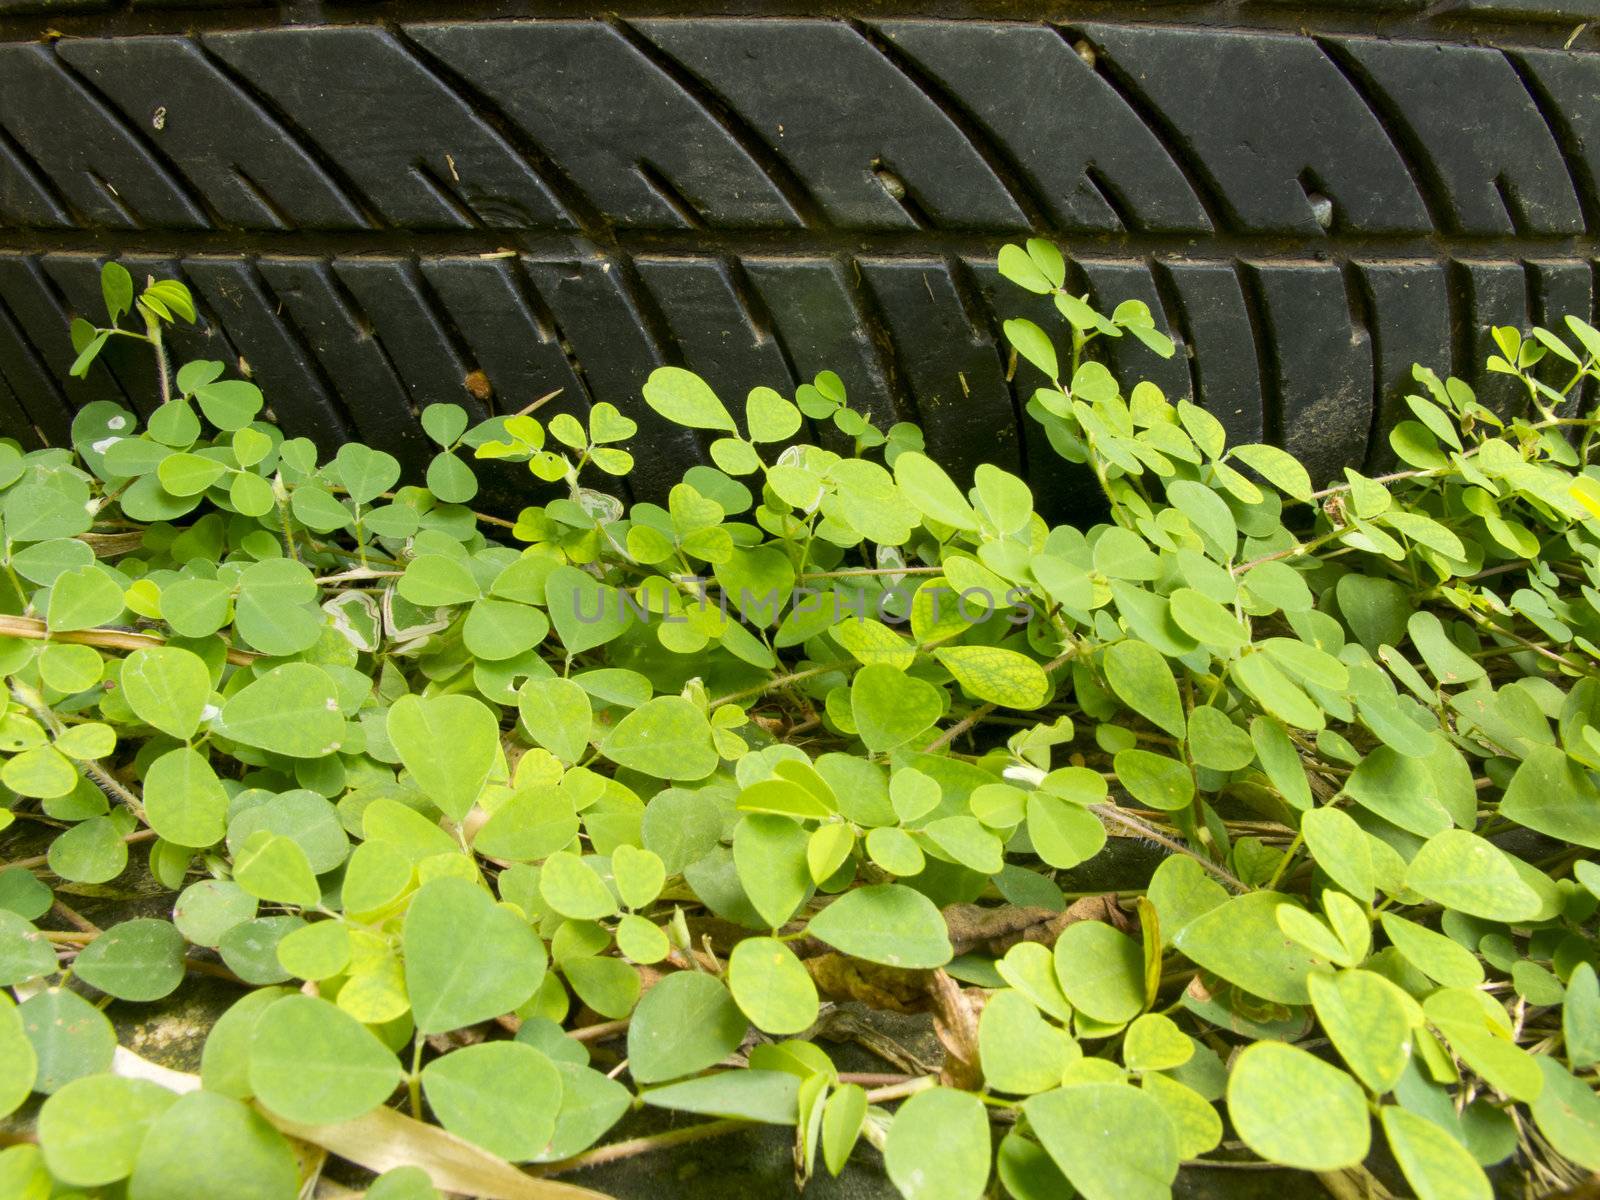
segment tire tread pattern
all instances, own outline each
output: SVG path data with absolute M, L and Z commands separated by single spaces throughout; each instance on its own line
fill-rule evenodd
M 657 496 L 705 446 L 653 419 L 637 397 L 643 374 L 662 361 L 691 365 L 735 400 L 756 384 L 791 387 L 830 367 L 877 418 L 920 420 L 932 452 L 962 469 L 986 459 L 1025 472 L 1044 494 L 1067 498 L 1075 487 L 1022 412 L 1037 376 L 1006 358 L 997 335 L 1004 318 L 1050 311 L 996 280 L 990 255 L 1001 240 L 1038 233 L 1066 244 L 1075 288 L 1103 303 L 1144 300 L 1180 347 L 1164 362 L 1129 339 L 1105 347 L 1114 369 L 1207 405 L 1238 439 L 1277 438 L 1326 476 L 1346 465 L 1382 468 L 1414 362 L 1473 376 L 1491 325 L 1594 315 L 1600 227 L 1600 53 L 1094 19 L 1077 26 L 990 20 L 647 17 L 276 25 L 0 44 L 0 428 L 33 443 L 60 443 L 77 405 L 108 396 L 147 412 L 156 399 L 138 355 L 119 347 L 83 381 L 65 380 L 67 318 L 98 309 L 95 271 L 110 252 L 139 272 L 182 274 L 204 314 L 177 349 L 245 363 L 288 428 L 330 446 L 350 436 L 381 444 L 418 472 L 430 453 L 416 414 L 434 400 L 460 401 L 480 415 L 515 410 L 554 388 L 567 412 L 610 400 L 641 422 L 639 497 Z M 1444 15 L 1565 19 L 1588 4 L 1458 0 Z M 1504 381 L 1480 381 L 1492 403 L 1511 403 Z M 476 371 L 491 382 L 487 402 L 466 387 Z M 43 4 L 0 0 L 0 16 Z M 48 12 L 100 7 L 60 0 Z

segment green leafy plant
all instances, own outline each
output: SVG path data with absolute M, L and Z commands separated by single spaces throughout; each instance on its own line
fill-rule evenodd
M 451 405 L 422 414 L 439 451 L 420 488 L 384 453 L 349 444 L 329 461 L 259 419 L 261 394 L 211 362 L 180 367 L 147 425 L 105 401 L 78 414 L 72 450 L 0 447 L 1 780 L 17 856 L 0 874 L 0 1004 L 0 1112 L 37 1112 L 37 1136 L 0 1151 L 0 1192 L 123 1188 L 132 1200 L 182 1195 L 291 1197 L 329 1153 L 381 1172 L 369 1196 L 554 1196 L 549 1175 L 755 1124 L 793 1127 L 797 1181 L 872 1154 L 908 1200 L 1162 1197 L 1185 1162 L 1263 1161 L 1426 1197 L 1490 1197 L 1492 1170 L 1539 1191 L 1600 1171 L 1600 1003 L 1595 936 L 1600 874 L 1600 472 L 1588 464 L 1597 421 L 1576 406 L 1600 379 L 1600 332 L 1573 318 L 1562 333 L 1497 329 L 1489 369 L 1515 380 L 1525 411 L 1499 411 L 1420 366 L 1389 474 L 1320 481 L 1271 445 L 1229 446 L 1216 418 L 1143 382 L 1126 393 L 1094 355 L 1102 338 L 1132 336 L 1164 355 L 1173 347 L 1137 302 L 1104 316 L 1069 291 L 1059 251 L 1033 240 L 1000 253 L 1001 274 L 1053 302 L 1067 321 L 1070 355 L 1030 321 L 1007 321 L 1005 336 L 1039 381 L 1028 410 L 1104 490 L 1110 517 L 1089 530 L 1046 522 L 1023 481 L 992 465 L 959 482 L 926 456 L 916 427 L 876 428 L 829 373 L 789 398 L 758 387 L 736 416 L 706 382 L 676 367 L 651 374 L 643 398 L 663 418 L 716 436 L 663 502 L 621 503 L 589 481 L 627 473 L 633 423 L 609 405 L 542 423 L 532 409 L 474 427 Z M 172 1072 L 122 1049 L 102 1007 L 170 997 L 192 971 L 225 975 L 244 990 L 211 1030 L 197 1075 Z M 862 1076 L 824 1050 L 842 1001 L 933 1014 L 945 1061 Z M 84 366 L 135 303 L 159 353 L 161 323 L 194 314 L 179 284 L 133 285 L 114 264 L 105 273 L 109 327 L 73 330 Z M 170 920 L 141 915 L 100 929 L 68 903 L 122 877 L 133 856 L 173 898 Z M 466 508 L 476 491 L 473 457 L 514 460 L 566 493 L 508 519 Z M 668 1135 L 605 1141 L 637 1105 L 712 1118 Z M 1117 892 L 1080 886 L 1114 842 L 1139 877 Z M 844 434 L 848 455 L 801 440 L 808 419 Z

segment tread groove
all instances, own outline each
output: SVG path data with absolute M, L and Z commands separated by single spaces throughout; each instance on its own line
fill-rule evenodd
M 65 316 L 80 315 L 53 278 L 36 264 L 30 273 L 37 287 L 41 290 L 52 307 Z M 132 411 L 140 411 L 136 398 L 127 388 L 119 376 L 104 363 L 99 363 L 98 368 L 101 376 L 117 389 L 122 403 Z M 68 332 L 64 322 L 62 330 L 64 340 Z M 90 376 L 95 373 L 91 368 Z
M 1381 324 L 1376 318 L 1376 300 L 1364 274 L 1355 264 L 1345 263 L 1341 270 L 1353 324 L 1366 331 L 1370 347 L 1372 406 L 1365 439 L 1365 450 L 1359 468 L 1366 471 L 1371 463 L 1374 447 L 1380 444 L 1383 435 L 1384 395 L 1382 340 L 1383 336 Z
M 3 123 L 0 123 L 0 163 L 9 163 L 53 205 L 59 213 L 81 224 L 89 224 L 84 215 L 75 208 L 65 194 L 47 174 L 39 170 Z
M 1005 341 L 997 318 L 991 308 L 982 301 L 977 280 L 970 264 L 956 258 L 948 263 L 956 293 L 971 323 L 982 330 L 1002 358 L 1002 374 L 1005 367 Z M 1006 389 L 1017 430 L 1026 431 L 1028 419 L 1021 390 L 1012 378 L 1006 377 Z M 1017 440 L 1018 472 L 1023 478 L 1030 478 L 1030 437 L 1020 436 Z
M 248 268 L 256 286 L 264 297 L 275 304 L 275 314 L 290 340 L 300 352 L 302 358 L 330 401 L 338 417 L 344 425 L 344 432 L 337 435 L 342 440 L 359 435 L 360 428 L 348 401 L 318 354 L 308 335 L 291 314 L 285 315 L 286 303 L 255 263 L 249 263 Z
M 1460 375 L 1464 364 L 1472 364 L 1476 353 L 1474 333 L 1468 313 L 1473 302 L 1473 283 L 1466 264 L 1454 262 L 1447 266 L 1448 287 L 1447 292 L 1449 297 L 1452 362 L 1452 372 Z
M 394 378 L 397 390 L 404 396 L 410 415 L 420 421 L 420 411 L 403 382 L 404 376 L 376 330 L 374 323 L 363 305 L 353 294 L 345 281 L 328 263 L 322 263 L 327 268 L 326 275 L 330 295 L 358 329 L 360 339 L 374 347 L 383 364 Z
M 1151 276 L 1169 331 L 1176 331 L 1190 382 L 1190 400 L 1199 405 L 1203 394 L 1199 361 L 1194 350 L 1194 334 L 1187 307 L 1178 291 L 1168 264 L 1159 260 L 1152 260 L 1150 267 Z
M 415 262 L 405 261 L 401 268 L 411 288 L 426 301 L 429 310 L 458 360 L 477 370 L 477 356 L 459 325 L 454 314 Z M 497 395 L 491 391 L 489 398 L 483 403 L 488 416 L 498 415 Z
M 642 158 L 633 168 L 650 189 L 691 229 L 703 230 L 709 227 L 705 217 L 671 180 L 654 164 L 654 163 Z
M 521 262 L 513 259 L 510 265 L 510 271 L 518 299 L 542 333 L 561 350 L 582 390 L 585 408 L 592 409 L 598 400 L 594 393 L 581 360 L 575 352 L 559 320 L 528 278 Z
M 436 168 L 425 159 L 418 158 L 411 165 L 411 171 L 416 178 L 423 183 L 435 198 L 469 228 L 482 230 L 487 227 L 483 218 L 470 207 L 461 201 L 460 197 L 447 185 Z
M 1278 355 L 1273 341 L 1261 282 L 1252 264 L 1240 263 L 1235 268 L 1242 294 L 1252 342 L 1255 347 L 1262 395 L 1264 439 L 1274 444 L 1281 444 L 1284 434 L 1284 413 L 1283 398 L 1279 384 Z
M 583 395 L 574 399 L 581 400 L 586 412 L 591 411 L 601 398 L 597 397 L 587 371 L 556 316 L 530 280 L 520 260 L 511 259 L 509 273 L 516 297 L 536 326 L 559 349 Z M 607 486 L 627 504 L 644 497 L 636 496 L 633 478 L 629 475 L 621 477 L 607 476 Z
M 142 225 L 135 211 L 125 202 L 112 184 L 96 171 L 90 170 L 85 173 L 110 203 L 121 213 L 126 224 L 138 230 Z
M 36 377 L 47 391 L 43 399 L 47 401 L 53 400 L 66 422 L 70 423 L 72 406 L 49 367 L 42 359 L 36 347 L 32 345 L 4 298 L 0 296 L 0 321 L 11 335 L 9 341 L 27 356 L 27 361 L 32 365 Z M 28 418 L 30 428 L 38 435 L 46 446 L 53 444 L 43 431 L 45 418 L 28 399 L 25 393 L 12 384 L 12 389 L 20 407 Z M 35 392 L 35 399 L 42 398 Z
M 1132 207 L 1123 194 L 1100 167 L 1091 163 L 1085 167 L 1084 176 L 1094 190 L 1114 215 L 1124 231 L 1130 231 L 1139 227 L 1132 217 Z
M 898 419 L 921 423 L 921 414 L 914 396 L 910 395 L 904 382 L 908 377 L 900 346 L 893 337 L 882 305 L 863 276 L 860 261 L 847 263 L 842 273 L 846 290 L 871 344 L 876 350 Z
M 291 229 L 294 225 L 294 221 L 268 193 L 255 180 L 251 175 L 240 167 L 236 165 L 231 168 L 231 174 L 256 202 L 268 211 L 282 229 Z
M 639 315 L 643 332 L 653 348 L 658 359 L 664 363 L 682 365 L 685 355 L 671 331 L 670 323 L 656 298 L 644 283 L 631 256 L 622 255 L 610 261 L 612 274 L 617 278 L 620 290 L 631 308 Z

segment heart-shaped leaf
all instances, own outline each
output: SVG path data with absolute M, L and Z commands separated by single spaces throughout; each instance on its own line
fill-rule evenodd
M 443 1033 L 510 1012 L 529 1000 L 545 977 L 546 956 L 543 944 L 528 925 L 509 909 L 496 905 L 486 891 L 465 879 L 446 877 L 427 882 L 413 897 L 403 927 L 406 984 L 417 1029 L 425 1034 Z
M 475 803 L 499 754 L 499 726 L 493 711 L 472 696 L 454 695 L 426 698 L 410 695 L 399 698 L 390 709 L 386 720 L 389 740 L 418 787 L 450 818 L 460 822 Z
M 204 661 L 192 652 L 175 647 L 163 646 L 137 649 L 124 660 L 120 678 L 123 695 L 136 716 L 163 732 L 184 740 L 191 738 L 198 727 L 211 690 L 211 677 Z

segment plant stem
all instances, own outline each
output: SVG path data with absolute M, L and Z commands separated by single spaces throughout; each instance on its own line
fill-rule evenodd
M 932 753 L 949 745 L 957 738 L 968 731 L 996 710 L 1000 706 L 995 702 L 988 702 L 970 712 L 967 716 L 944 732 L 924 749 L 924 753 Z
M 412 1116 L 419 1121 L 423 1119 L 422 1103 L 420 1087 L 420 1078 L 421 1060 L 424 1043 L 423 1035 L 418 1031 L 414 1037 L 414 1044 L 411 1069 L 407 1079 L 407 1088 Z
M 172 400 L 168 357 L 162 336 L 159 320 L 147 316 L 148 340 L 154 350 L 160 393 L 163 404 Z
M 105 792 L 125 805 L 142 824 L 148 824 L 144 807 L 140 797 L 112 776 L 109 770 L 97 760 L 86 760 L 79 763 L 85 773 Z M 63 731 L 64 727 L 39 694 L 19 680 L 13 678 L 10 687 L 13 696 L 33 713 L 37 719 L 58 737 Z
M 290 515 L 288 495 L 280 480 L 274 486 L 276 504 L 279 514 L 285 548 L 290 559 L 297 563 L 301 561 L 293 533 Z
M 5 866 L 10 867 L 28 869 L 48 868 L 48 855 L 38 855 L 11 861 Z M 154 830 L 146 828 L 135 831 L 123 836 L 121 840 L 128 845 L 154 840 L 157 836 Z
M 776 676 L 761 684 L 719 697 L 709 702 L 709 707 L 713 710 L 719 706 L 775 690 L 806 679 L 840 669 L 840 664 L 827 664 L 779 676 Z
M 1112 804 L 1091 805 L 1092 811 L 1145 837 L 1175 852 L 1191 858 L 1230 887 L 1241 894 L 1249 892 L 1250 888 L 1225 868 L 1177 841 L 1161 833 L 1153 827 Z
M 361 567 L 334 574 L 315 578 L 314 582 L 319 585 L 365 580 L 392 578 L 404 576 L 404 571 L 391 571 L 377 570 Z
M 613 1143 L 595 1148 L 570 1158 L 536 1168 L 535 1173 L 542 1176 L 559 1174 L 618 1161 L 656 1150 L 720 1136 L 752 1127 L 753 1122 L 733 1119 L 723 1119 Z
M 1298 542 L 1287 549 L 1271 553 L 1230 568 L 1230 574 L 1236 576 L 1264 563 L 1307 555 L 1349 531 L 1350 526 L 1341 526 L 1305 542 Z
M 721 1136 L 752 1127 L 754 1122 L 729 1118 L 694 1125 L 683 1128 L 621 1141 L 594 1148 L 573 1157 L 532 1169 L 540 1176 L 556 1175 L 622 1160 L 661 1149 Z M 937 1085 L 937 1076 L 925 1075 L 901 1080 L 868 1092 L 866 1097 L 869 1104 L 880 1104 L 903 1098 Z
M 880 1104 L 907 1097 L 934 1087 L 938 1084 L 938 1075 L 925 1075 L 908 1079 L 904 1081 L 868 1091 L 866 1098 L 869 1104 Z
M 630 1023 L 628 1018 L 599 1023 L 570 1031 L 567 1035 L 580 1042 L 599 1041 L 626 1031 Z
M 1303 840 L 1303 834 L 1297 831 L 1292 841 L 1285 852 L 1273 874 L 1265 886 L 1265 890 L 1275 890 L 1286 869 Z
M 926 567 L 906 566 L 886 568 L 850 568 L 818 572 L 809 572 L 799 575 L 798 579 L 802 581 L 817 579 L 902 575 L 933 575 L 942 574 L 944 567 Z
M 52 911 L 84 933 L 93 936 L 103 932 L 100 928 L 57 898 L 52 905 Z
M 147 823 L 146 813 L 141 799 L 129 789 L 114 778 L 98 761 L 91 760 L 80 762 L 81 767 L 101 788 L 111 794 L 129 808 L 142 823 Z
M 104 628 L 51 633 L 43 620 L 24 616 L 0 615 L 0 635 L 32 640 L 42 640 L 128 650 L 164 645 L 167 640 L 159 635 L 124 629 Z M 260 655 L 230 647 L 227 651 L 227 660 L 234 665 L 247 666 L 257 660 Z

